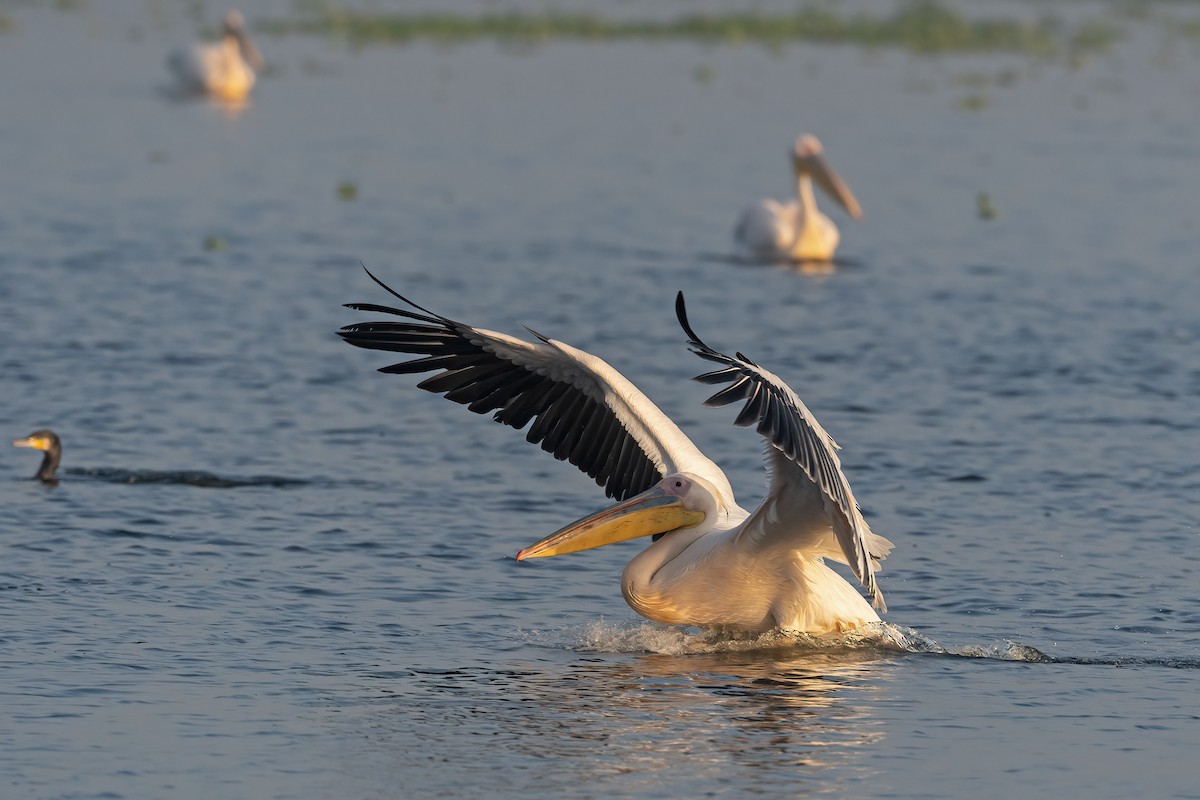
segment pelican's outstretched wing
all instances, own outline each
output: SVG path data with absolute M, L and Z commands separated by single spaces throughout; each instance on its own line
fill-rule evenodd
M 526 438 L 561 460 L 568 460 L 597 481 L 609 495 L 621 501 L 648 489 L 663 476 L 686 469 L 718 481 L 733 497 L 723 474 L 643 393 L 601 359 L 531 331 L 538 341 L 530 342 L 454 321 L 419 307 L 371 276 L 378 284 L 417 311 L 363 303 L 347 304 L 349 308 L 395 315 L 404 319 L 353 324 L 340 329 L 339 336 L 354 346 L 425 356 L 381 368 L 381 372 L 403 374 L 441 371 L 418 384 L 419 388 L 441 394 L 479 414 L 494 412 L 493 420 L 520 430 L 533 421 Z
M 694 378 L 705 384 L 731 383 L 706 401 L 707 406 L 718 407 L 742 400 L 746 402 L 734 423 L 742 427 L 755 426 L 771 445 L 766 458 L 771 476 L 768 498 L 753 512 L 743 528 L 743 535 L 758 536 L 786 535 L 794 530 L 795 518 L 787 513 L 790 497 L 807 495 L 806 488 L 816 486 L 842 554 L 876 606 L 887 610 L 874 576 L 878 563 L 893 548 L 890 541 L 872 532 L 861 514 L 835 451 L 838 446 L 797 396 L 783 381 L 739 352 L 732 358 L 713 349 L 700 340 L 688 323 L 682 291 L 676 301 L 677 318 L 689 338 L 690 349 L 704 359 L 721 364 L 722 368 Z

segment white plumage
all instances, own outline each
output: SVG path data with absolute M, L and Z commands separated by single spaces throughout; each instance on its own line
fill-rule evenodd
M 705 403 L 714 407 L 745 401 L 734 424 L 754 427 L 766 440 L 770 484 L 764 501 L 751 513 L 739 506 L 725 474 L 648 398 L 602 359 L 537 333 L 534 343 L 460 323 L 422 309 L 396 294 L 416 311 L 369 304 L 352 304 L 350 308 L 387 313 L 404 319 L 347 325 L 339 335 L 356 346 L 425 356 L 382 368 L 383 373 L 439 372 L 418 385 L 519 430 L 529 425 L 528 440 L 588 473 L 619 503 L 561 529 L 517 554 L 518 560 L 573 552 L 640 536 L 655 535 L 655 541 L 629 562 L 622 576 L 622 594 L 639 614 L 660 622 L 754 632 L 776 629 L 816 634 L 849 630 L 880 619 L 871 604 L 823 561 L 828 557 L 847 564 L 876 606 L 886 608 L 874 575 L 892 543 L 870 530 L 842 472 L 835 444 L 792 390 L 777 377 L 740 354 L 729 357 L 705 345 L 689 327 L 681 293 L 675 309 L 694 353 L 720 367 L 696 378 L 705 384 L 728 384 Z
M 256 71 L 262 67 L 262 56 L 244 31 L 244 19 L 238 11 L 229 11 L 223 20 L 221 40 L 210 43 L 197 43 L 173 52 L 168 59 L 168 65 L 175 76 L 181 90 L 190 93 L 203 94 L 228 102 L 242 102 L 248 96 L 256 80 Z
M 790 155 L 797 184 L 797 199 L 784 203 L 769 198 L 761 201 L 744 210 L 735 229 L 735 241 L 742 255 L 757 259 L 807 261 L 831 261 L 840 240 L 840 234 L 835 224 L 818 209 L 813 189 L 813 180 L 856 220 L 862 219 L 862 211 L 855 197 L 824 159 L 822 145 L 814 136 L 805 135 L 798 138 Z

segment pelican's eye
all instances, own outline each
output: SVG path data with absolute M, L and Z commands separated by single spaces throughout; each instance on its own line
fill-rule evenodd
M 660 489 L 667 494 L 681 499 L 689 492 L 691 485 L 690 481 L 682 477 L 673 477 L 665 480 L 660 484 Z
M 689 491 L 690 486 L 689 482 L 681 478 L 677 478 L 672 480 L 671 481 L 667 491 L 671 494 L 681 498 Z

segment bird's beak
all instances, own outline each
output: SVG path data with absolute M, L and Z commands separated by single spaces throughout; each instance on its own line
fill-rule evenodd
M 261 71 L 265 63 L 261 54 L 255 45 L 244 32 L 240 32 L 236 35 L 242 56 L 254 71 Z
M 666 532 L 699 524 L 706 517 L 702 512 L 690 511 L 683 506 L 679 497 L 669 494 L 656 486 L 641 494 L 570 524 L 518 553 L 516 560 L 551 556 L 580 551 L 630 539 Z
M 857 200 L 849 188 L 840 178 L 821 154 L 813 154 L 802 157 L 796 157 L 795 166 L 797 173 L 808 172 L 823 192 L 840 205 L 856 220 L 862 219 L 863 213 Z
M 44 451 L 48 449 L 48 441 L 43 437 L 28 437 L 24 439 L 18 439 L 13 441 L 13 446 L 31 448 Z

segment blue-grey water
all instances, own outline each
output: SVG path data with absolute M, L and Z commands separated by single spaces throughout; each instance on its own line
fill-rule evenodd
M 1200 690 L 1200 53 L 1151 16 L 1107 56 L 1071 63 L 1006 56 L 932 58 L 846 47 L 612 43 L 350 49 L 321 37 L 259 39 L 271 69 L 240 113 L 168 96 L 164 55 L 222 9 L 129 2 L 2 7 L 12 27 L 0 36 L 0 423 L 7 440 L 50 426 L 64 438 L 64 478 L 56 489 L 31 481 L 37 453 L 0 448 L 0 795 L 17 798 L 756 797 L 1199 797 Z M 685 289 L 695 329 L 716 348 L 742 351 L 790 382 L 841 446 L 844 467 L 874 529 L 897 543 L 880 579 L 889 602 L 887 645 L 827 648 L 783 641 L 735 642 L 643 623 L 621 601 L 618 575 L 638 543 L 524 565 L 512 553 L 605 501 L 593 482 L 499 426 L 375 369 L 396 359 L 342 345 L 333 331 L 365 317 L 339 304 L 387 301 L 359 261 L 421 304 L 459 320 L 518 334 L 522 323 L 600 355 L 633 379 L 727 470 L 745 506 L 763 489 L 759 441 L 687 379 L 706 367 L 686 351 L 671 308 L 676 289 Z M 860 225 L 840 215 L 843 263 L 826 275 L 730 262 L 730 228 L 745 202 L 789 192 L 786 150 L 800 131 L 814 131 L 866 210 Z M 248 7 L 250 20 L 292 8 L 269 0 Z M 998 216 L 977 215 L 980 192 Z

